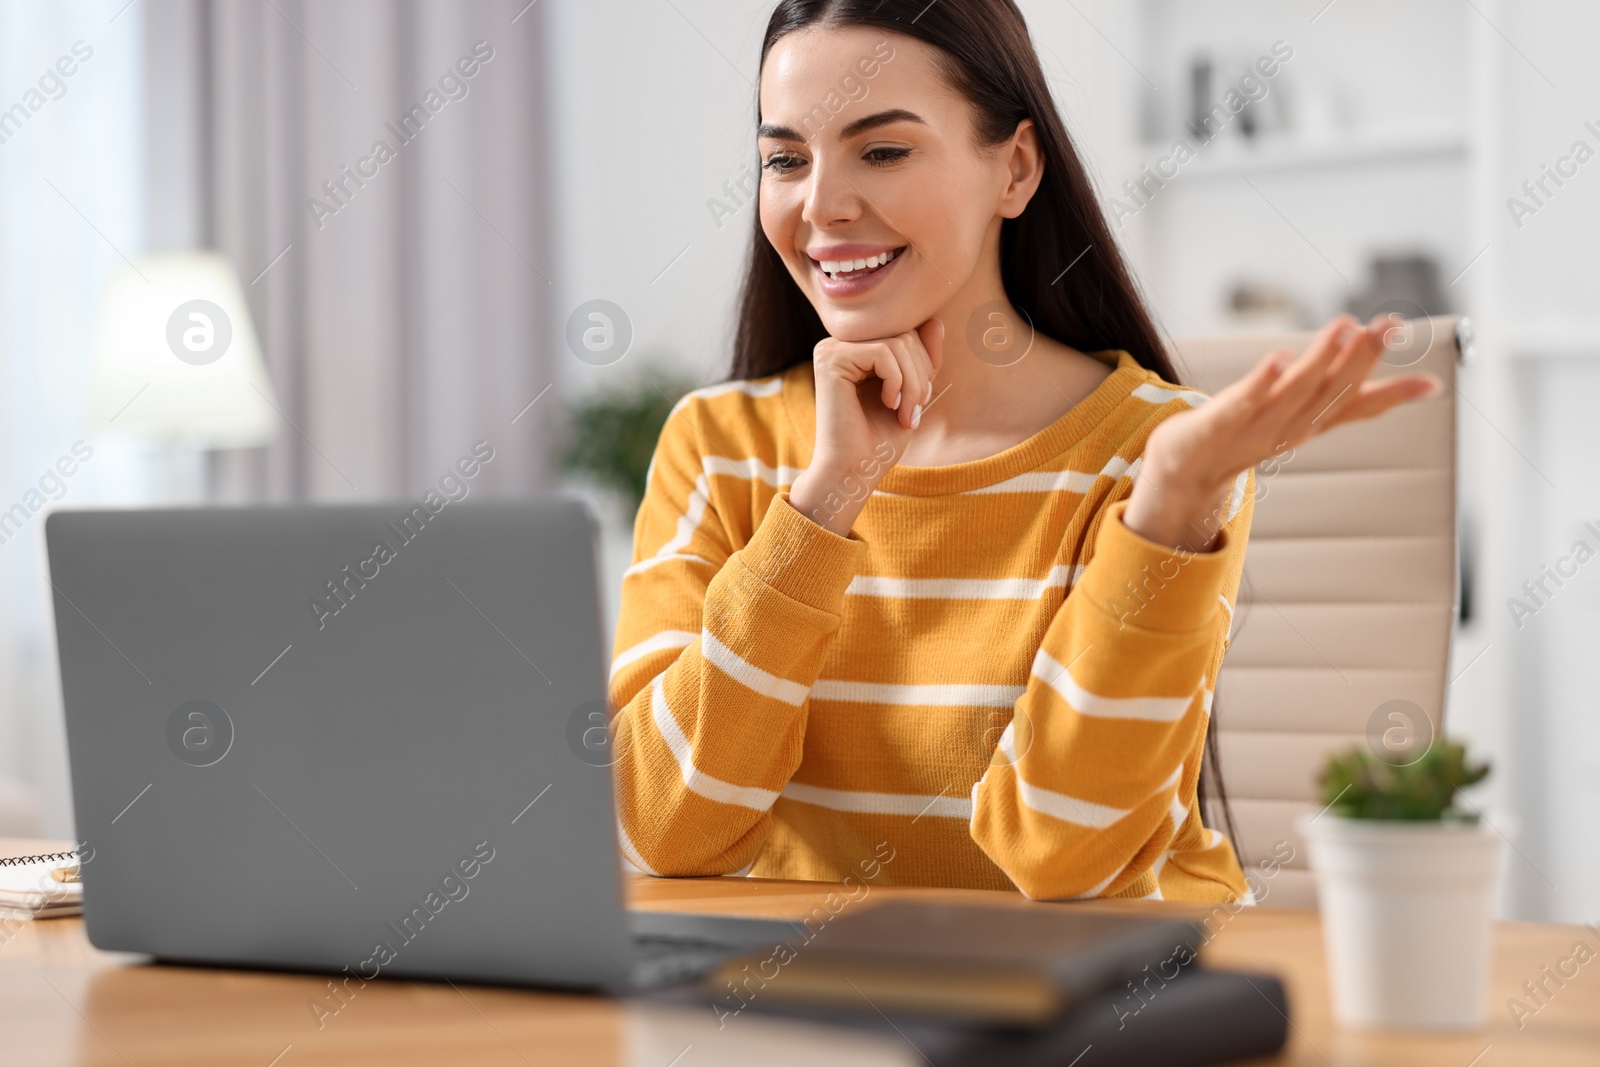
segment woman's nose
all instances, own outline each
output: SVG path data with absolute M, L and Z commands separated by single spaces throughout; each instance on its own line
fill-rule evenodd
M 863 196 L 836 162 L 816 158 L 812 163 L 802 217 L 804 221 L 814 226 L 823 227 L 853 221 L 861 216 Z

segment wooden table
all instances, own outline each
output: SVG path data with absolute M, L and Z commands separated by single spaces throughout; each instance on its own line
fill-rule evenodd
M 92 948 L 78 918 L 23 923 L 0 947 L 0 1063 L 26 1065 L 236 1065 L 288 1067 L 316 1064 L 636 1065 L 646 1067 L 922 1064 L 920 1055 L 904 1042 L 824 1030 L 746 1013 L 719 1030 L 710 1011 L 654 1007 L 577 995 L 384 979 L 362 990 L 320 1029 L 307 1001 L 327 993 L 322 976 L 179 968 Z M 1489 1021 L 1481 1032 L 1447 1038 L 1340 1031 L 1331 1020 L 1317 913 L 1254 908 L 1213 923 L 1205 957 L 1211 965 L 1277 972 L 1287 984 L 1293 1021 L 1289 1047 L 1271 1063 L 1318 1065 L 1443 1065 L 1449 1067 L 1600 1065 L 1600 958 L 1589 963 L 1518 1030 L 1505 1002 L 1583 941 L 1600 948 L 1596 936 L 1580 927 L 1512 922 L 1499 923 Z M 808 913 L 834 888 L 829 884 L 732 878 L 665 880 L 640 878 L 629 886 L 636 907 L 794 919 Z M 1058 907 L 995 892 L 877 887 L 858 906 L 901 895 L 1020 907 Z M 1152 911 L 1195 919 L 1210 912 L 1180 903 L 1093 902 L 1072 907 Z M 48 843 L 0 841 L 0 855 L 44 851 Z

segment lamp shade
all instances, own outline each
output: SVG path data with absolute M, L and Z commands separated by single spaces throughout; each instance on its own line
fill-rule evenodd
M 97 327 L 87 416 L 89 423 L 166 443 L 199 448 L 257 447 L 271 440 L 279 415 L 247 305 L 234 268 L 220 255 L 196 252 L 150 256 L 114 275 L 107 288 Z

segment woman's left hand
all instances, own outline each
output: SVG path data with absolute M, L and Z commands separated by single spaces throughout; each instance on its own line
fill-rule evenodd
M 1201 406 L 1172 416 L 1160 423 L 1150 436 L 1123 521 L 1129 528 L 1152 541 L 1188 551 L 1209 551 L 1216 545 L 1233 482 L 1240 473 L 1342 423 L 1375 417 L 1396 406 L 1435 395 L 1443 386 L 1432 374 L 1406 374 L 1367 382 L 1367 377 L 1385 349 L 1385 334 L 1396 326 L 1388 316 L 1377 316 L 1364 328 L 1354 316 L 1345 315 L 1328 322 L 1298 359 L 1282 348 L 1269 353 L 1247 375 L 1223 389 Z

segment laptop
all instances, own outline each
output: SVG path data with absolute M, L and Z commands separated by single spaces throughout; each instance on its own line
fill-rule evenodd
M 596 561 L 597 525 L 580 501 L 559 496 L 466 504 L 432 495 L 423 503 L 54 512 L 45 523 L 88 936 L 95 946 L 178 962 L 330 972 L 365 981 L 393 975 L 625 992 L 685 983 L 741 955 L 811 940 L 807 926 L 781 921 L 631 910 L 625 906 L 607 733 L 606 673 Z M 1090 989 L 1157 963 L 1189 930 L 1177 921 L 1071 911 L 1055 917 L 1051 969 L 1063 989 Z M 904 904 L 900 922 L 953 922 L 943 911 Z M 881 935 L 866 912 L 853 920 L 868 945 Z M 914 958 L 928 931 L 906 934 Z
M 555 496 L 516 502 L 450 503 L 433 494 L 427 503 L 55 512 L 45 523 L 76 820 L 87 861 L 81 867 L 87 935 L 96 946 L 174 961 L 343 973 L 370 980 L 382 974 L 618 991 L 653 987 L 702 975 L 728 956 L 795 936 L 789 922 L 629 911 L 624 905 L 611 774 L 605 754 L 606 669 L 595 557 L 596 525 L 580 501 Z

